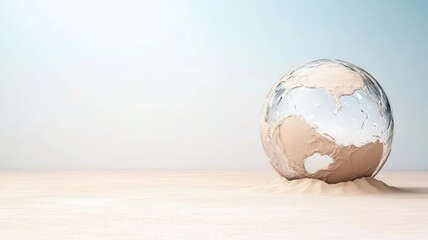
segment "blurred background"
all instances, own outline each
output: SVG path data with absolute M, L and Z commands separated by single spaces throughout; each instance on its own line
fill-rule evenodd
M 392 152 L 385 168 L 396 169 L 413 169 L 428 168 L 428 160 L 426 154 L 428 112 L 425 108 L 428 102 L 427 60 L 428 54 L 428 1 L 159 1 L 86 1 L 0 0 L 0 168 L 270 168 L 260 142 L 258 121 L 264 98 L 276 80 L 294 67 L 319 58 L 337 58 L 356 64 L 372 74 L 380 83 L 389 97 L 396 125 Z

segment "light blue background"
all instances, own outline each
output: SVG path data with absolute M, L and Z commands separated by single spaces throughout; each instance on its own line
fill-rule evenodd
M 427 110 L 428 4 L 423 1 L 143 1 L 0 1 L 0 168 L 249 168 L 270 167 L 264 155 L 259 138 L 258 119 L 265 95 L 276 80 L 293 67 L 320 58 L 336 58 L 351 62 L 365 69 L 379 81 L 390 99 L 396 125 L 394 144 L 387 168 L 427 168 L 428 116 Z

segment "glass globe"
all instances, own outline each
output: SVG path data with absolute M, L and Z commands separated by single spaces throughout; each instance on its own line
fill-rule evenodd
M 280 175 L 290 180 L 294 179 L 309 178 L 319 179 L 329 183 L 335 183 L 353 180 L 362 177 L 372 177 L 376 175 L 385 163 L 391 151 L 394 124 L 390 106 L 386 94 L 376 80 L 364 70 L 352 64 L 339 60 L 323 59 L 311 62 L 292 70 L 280 79 L 273 87 L 268 94 L 263 107 L 260 122 L 262 144 L 271 164 Z

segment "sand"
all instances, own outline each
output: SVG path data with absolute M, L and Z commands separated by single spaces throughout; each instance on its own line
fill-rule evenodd
M 428 239 L 428 171 L 381 171 L 377 179 L 368 178 L 332 185 L 316 180 L 299 180 L 290 182 L 280 178 L 273 170 L 152 171 L 22 171 L 2 170 L 0 174 L 0 239 L 223 239 Z

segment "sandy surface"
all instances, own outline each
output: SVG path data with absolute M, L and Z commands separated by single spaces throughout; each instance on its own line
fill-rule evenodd
M 330 185 L 314 180 L 288 182 L 278 178 L 274 170 L 214 171 L 46 171 L 18 171 L 2 170 L 0 174 L 0 239 L 223 239 L 405 239 L 428 239 L 428 171 L 381 171 L 377 178 L 400 189 L 392 188 L 375 179 L 363 179 L 338 185 Z

